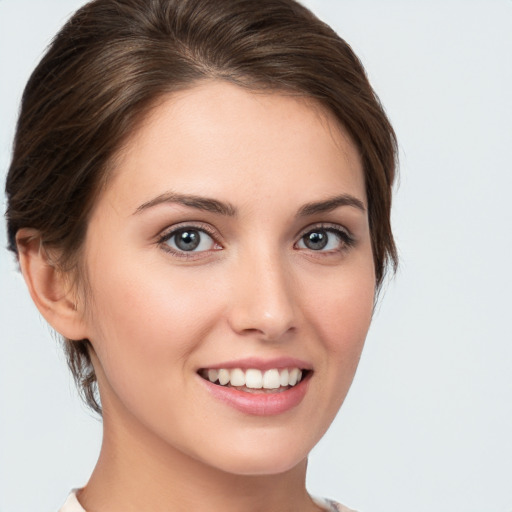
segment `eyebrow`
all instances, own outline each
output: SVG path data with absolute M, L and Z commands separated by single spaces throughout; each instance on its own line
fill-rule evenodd
M 134 213 L 136 214 L 160 204 L 167 203 L 175 203 L 205 211 L 232 217 L 236 215 L 236 209 L 233 205 L 210 198 L 195 195 L 181 194 L 170 192 L 166 192 L 149 201 L 144 203 L 137 208 Z
M 142 204 L 135 210 L 134 214 L 140 213 L 148 209 L 158 205 L 167 203 L 174 204 L 181 204 L 185 206 L 226 216 L 233 217 L 237 215 L 237 209 L 229 203 L 206 197 L 172 192 L 166 192 Z M 297 211 L 296 218 L 307 217 L 319 213 L 324 213 L 332 211 L 343 206 L 351 206 L 363 212 L 366 212 L 363 202 L 359 199 L 349 194 L 342 194 L 328 199 L 305 204 Z
M 300 208 L 296 216 L 296 218 L 310 216 L 319 213 L 324 213 L 332 211 L 343 206 L 351 206 L 363 212 L 367 212 L 362 201 L 354 196 L 347 194 L 343 194 L 321 201 L 308 203 Z

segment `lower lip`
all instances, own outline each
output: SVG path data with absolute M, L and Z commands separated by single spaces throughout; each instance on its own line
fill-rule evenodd
M 281 392 L 273 393 L 252 393 L 241 391 L 237 389 L 214 384 L 200 377 L 201 381 L 205 384 L 209 392 L 217 399 L 244 413 L 257 416 L 271 416 L 284 413 L 299 405 L 305 396 L 309 385 L 311 374 L 308 374 L 301 382 L 293 387 Z

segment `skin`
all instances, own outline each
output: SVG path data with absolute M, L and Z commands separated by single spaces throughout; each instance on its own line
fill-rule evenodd
M 45 315 L 63 332 L 89 338 L 94 348 L 93 360 L 98 379 L 104 414 L 104 440 L 99 461 L 87 486 L 77 496 L 87 512 L 220 510 L 227 511 L 318 511 L 305 490 L 307 455 L 332 422 L 352 382 L 371 319 L 375 288 L 375 280 L 362 164 L 354 144 L 329 112 L 311 101 L 278 93 L 256 93 L 222 82 L 208 82 L 163 99 L 123 148 L 108 186 L 99 197 L 90 221 L 82 255 L 87 277 L 86 303 L 80 301 L 71 323 L 56 312 Z M 275 416 L 258 416 L 242 413 L 208 394 L 197 371 L 219 363 L 249 357 L 268 359 L 286 356 L 308 361 L 313 370 L 306 395 L 298 406 Z M 174 240 L 162 241 L 162 236 L 178 224 L 211 229 L 212 239 L 204 235 L 202 248 L 184 258 L 168 251 Z M 147 203 L 170 192 L 211 198 L 230 204 L 238 213 L 233 217 L 167 201 L 147 207 Z M 313 250 L 304 245 L 304 233 L 338 226 L 354 238 L 353 246 L 329 231 L 329 249 Z M 359 200 L 363 208 L 349 205 L 297 217 L 297 212 L 306 204 L 345 194 Z

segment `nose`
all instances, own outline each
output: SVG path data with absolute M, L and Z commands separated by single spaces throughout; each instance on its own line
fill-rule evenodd
M 231 328 L 240 335 L 253 335 L 267 341 L 279 341 L 286 334 L 296 329 L 297 325 L 297 315 L 296 294 L 293 277 L 285 262 L 280 261 L 278 255 L 269 255 L 254 254 L 239 258 L 237 269 L 232 277 L 232 293 L 228 318 Z

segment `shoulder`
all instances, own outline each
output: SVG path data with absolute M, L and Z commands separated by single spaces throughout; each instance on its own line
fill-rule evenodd
M 78 501 L 77 497 L 76 496 L 76 490 L 75 488 L 69 495 L 59 512 L 85 512 L 85 511 Z
M 323 498 L 313 498 L 316 504 L 324 508 L 326 512 L 357 512 L 339 503 L 329 499 Z

